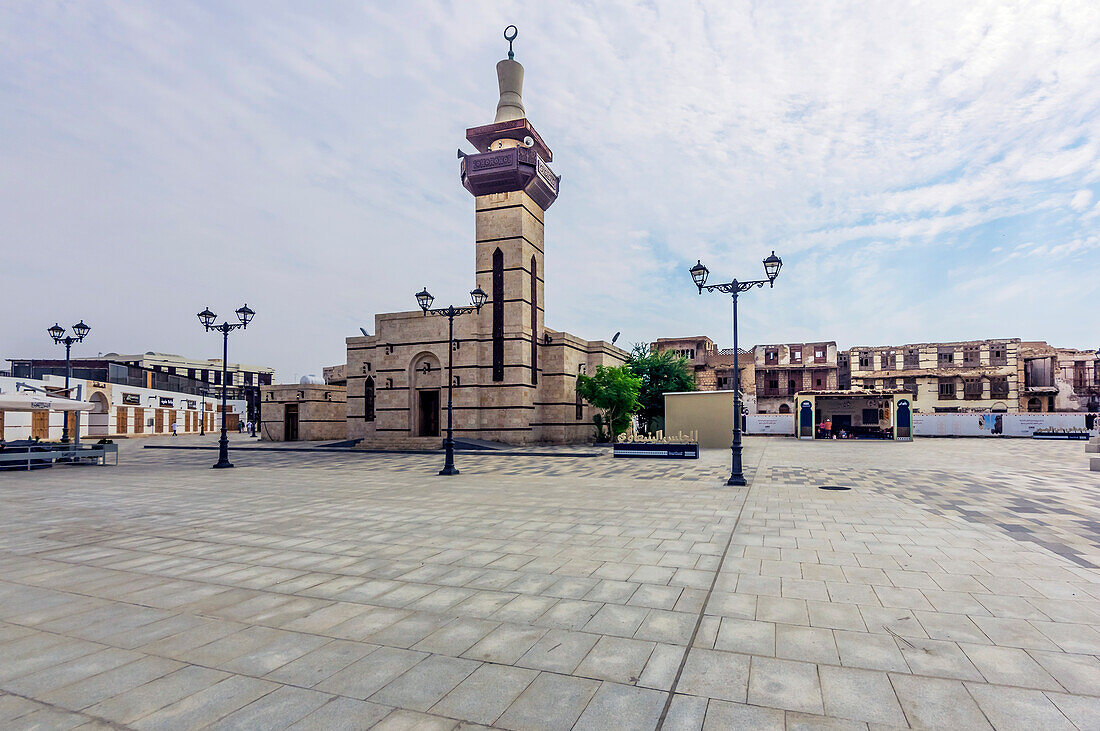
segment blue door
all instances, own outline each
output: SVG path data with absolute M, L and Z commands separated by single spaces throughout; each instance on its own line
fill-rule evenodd
M 813 438 L 814 434 L 813 411 L 810 401 L 802 401 L 800 405 L 799 418 L 799 434 L 800 438 Z
M 897 422 L 897 439 L 910 439 L 912 435 L 911 424 L 911 416 L 910 403 L 908 399 L 902 399 L 897 402 L 897 412 L 896 416 Z

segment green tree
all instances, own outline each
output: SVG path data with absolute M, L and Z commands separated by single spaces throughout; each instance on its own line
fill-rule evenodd
M 696 391 L 692 366 L 687 359 L 670 350 L 659 352 L 650 352 L 646 344 L 638 343 L 634 347 L 627 365 L 641 381 L 638 415 L 643 429 L 646 433 L 653 433 L 654 419 L 664 419 L 664 402 L 663 395 L 668 392 Z
M 578 375 L 576 390 L 587 402 L 606 413 L 606 422 L 610 425 L 611 439 L 615 442 L 615 436 L 626 431 L 630 423 L 630 418 L 639 408 L 638 398 L 641 381 L 627 365 L 615 367 L 597 366 L 594 376 Z

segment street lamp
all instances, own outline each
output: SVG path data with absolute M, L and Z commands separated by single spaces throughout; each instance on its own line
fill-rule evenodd
M 733 346 L 735 361 L 734 419 L 731 474 L 726 484 L 730 486 L 743 486 L 747 484 L 743 474 L 742 461 L 742 442 L 740 388 L 740 355 L 738 351 L 738 295 L 755 287 L 772 286 L 782 266 L 782 260 L 773 252 L 763 262 L 767 278 L 763 280 L 743 281 L 733 280 L 727 283 L 706 285 L 710 270 L 699 262 L 689 270 L 693 280 L 701 295 L 703 289 L 732 294 L 733 304 Z
M 235 466 L 228 460 L 228 441 L 226 424 L 227 390 L 227 360 L 228 334 L 232 331 L 239 328 L 246 328 L 256 314 L 246 304 L 235 311 L 240 323 L 230 323 L 226 321 L 219 325 L 214 325 L 218 316 L 208 308 L 196 315 L 207 332 L 213 330 L 223 333 L 223 350 L 221 432 L 219 443 L 219 460 L 212 468 L 231 468 Z
M 75 337 L 65 335 L 65 329 L 57 323 L 46 330 L 56 344 L 64 344 L 66 348 L 66 361 L 65 394 L 67 398 L 71 398 L 69 391 L 71 372 L 71 346 L 75 343 L 83 341 L 90 331 L 90 327 L 81 320 L 78 324 L 71 326 Z M 63 423 L 61 442 L 69 443 L 68 422 L 68 416 L 66 413 Z M 79 443 L 79 426 L 73 440 Z M 74 416 L 74 420 L 78 419 L 78 416 Z
M 434 298 L 426 288 L 416 294 L 416 299 L 425 316 L 431 315 L 446 316 L 449 322 L 448 353 L 448 392 L 447 415 L 447 434 L 444 444 L 446 453 L 444 466 L 439 475 L 456 475 L 460 473 L 454 465 L 453 430 L 453 363 L 454 317 L 479 311 L 487 300 L 487 295 L 479 286 L 470 292 L 472 306 L 464 307 L 449 306 L 441 309 L 431 309 Z

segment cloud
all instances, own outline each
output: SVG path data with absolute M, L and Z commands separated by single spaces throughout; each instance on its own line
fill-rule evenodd
M 463 298 L 473 280 L 472 202 L 458 181 L 454 147 L 464 146 L 464 128 L 491 121 L 496 98 L 493 66 L 506 49 L 500 31 L 511 21 L 521 27 L 515 54 L 526 66 L 525 100 L 531 120 L 554 151 L 563 192 L 547 216 L 547 324 L 595 339 L 621 329 L 627 342 L 706 332 L 728 347 L 729 305 L 695 293 L 685 269 L 700 258 L 720 277 L 762 277 L 761 259 L 774 248 L 787 262 L 776 288 L 747 293 L 741 306 L 744 342 L 832 338 L 844 344 L 1002 335 L 1004 326 L 1071 345 L 1088 336 L 1090 323 L 1058 316 L 1100 272 L 1090 206 L 1100 169 L 1100 7 L 1091 2 L 874 5 L 717 2 L 445 2 L 286 4 L 146 4 L 121 1 L 109 4 L 15 3 L 0 9 L 0 216 L 5 222 L 0 254 L 22 266 L 0 291 L 0 343 L 10 357 L 45 353 L 41 328 L 65 318 L 97 320 L 88 350 L 147 350 L 216 356 L 217 345 L 192 320 L 203 306 L 231 310 L 246 300 L 258 313 L 254 327 L 231 343 L 231 359 L 273 364 L 282 380 L 343 361 L 343 339 L 382 312 L 412 308 L 412 293 L 427 283 L 441 300 Z M 975 297 L 973 281 L 979 281 L 1016 297 Z

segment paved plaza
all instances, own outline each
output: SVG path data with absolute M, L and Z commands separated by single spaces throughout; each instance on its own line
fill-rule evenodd
M 806 442 L 750 437 L 745 456 L 750 488 L 724 488 L 729 451 L 707 451 L 698 462 L 613 460 L 608 456 L 458 455 L 459 477 L 439 478 L 440 456 L 234 449 L 235 470 L 210 470 L 216 451 L 143 449 L 154 441 L 124 443 L 118 467 L 62 467 L 30 473 L 0 473 L 0 725 L 4 728 L 448 729 L 487 726 L 511 729 L 898 728 L 1096 729 L 1100 715 L 1100 473 L 1090 473 L 1080 444 L 1023 440 L 919 440 L 913 443 Z

